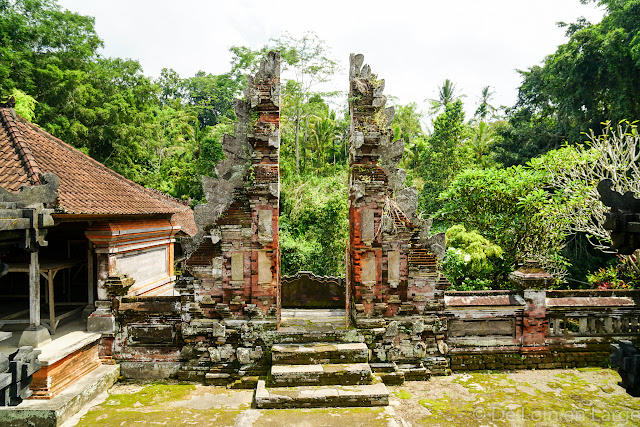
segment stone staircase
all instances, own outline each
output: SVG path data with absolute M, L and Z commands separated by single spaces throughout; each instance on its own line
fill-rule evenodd
M 351 406 L 388 406 L 389 394 L 387 389 L 378 376 L 373 374 L 369 361 L 369 349 L 355 330 L 348 330 L 344 324 L 344 310 L 340 316 L 339 310 L 297 310 L 292 313 L 283 309 L 283 317 L 278 336 L 280 342 L 273 345 L 271 352 L 272 364 L 270 378 L 266 381 L 259 381 L 256 389 L 255 404 L 257 408 L 285 408 Z

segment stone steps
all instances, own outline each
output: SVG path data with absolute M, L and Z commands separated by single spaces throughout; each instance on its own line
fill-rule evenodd
M 365 343 L 331 343 L 316 342 L 312 343 L 286 344 L 276 344 L 271 348 L 272 362 L 275 365 L 280 365 L 289 364 L 293 365 L 316 364 L 345 363 L 365 363 L 369 361 L 369 349 Z
M 257 384 L 255 396 L 255 407 L 260 409 L 324 407 L 385 406 L 389 404 L 389 394 L 386 386 L 382 383 L 359 385 L 306 386 L 266 388 L 265 381 L 261 380 Z
M 322 364 L 312 365 L 308 364 L 300 365 L 273 365 L 271 371 L 271 385 L 279 387 L 321 385 L 358 385 L 369 384 L 372 379 L 372 372 L 368 363 L 349 363 L 347 364 Z
M 317 407 L 363 406 L 387 406 L 389 401 L 389 392 L 378 376 L 374 377 L 369 361 L 370 351 L 364 341 L 364 337 L 355 329 L 345 327 L 345 310 L 314 310 L 293 309 L 282 311 L 280 328 L 272 333 L 274 344 L 271 349 L 272 363 L 268 389 L 265 381 L 260 380 L 256 386 L 255 401 L 255 408 L 294 408 Z
M 379 376 L 385 385 L 402 385 L 405 380 L 405 376 L 404 372 L 399 370 L 397 364 L 394 362 L 383 362 L 379 363 L 374 363 L 370 364 L 372 370 L 376 376 Z
M 281 318 L 280 329 L 285 328 L 292 328 L 304 331 L 329 332 L 337 330 L 343 330 L 347 329 L 346 322 L 346 315 L 345 310 L 333 309 L 316 309 L 312 310 L 302 309 L 283 309 Z
M 324 343 L 336 343 L 341 342 L 345 343 L 358 342 L 364 342 L 364 337 L 354 329 L 342 329 L 327 331 L 315 330 L 309 330 L 299 327 L 282 327 L 277 331 L 269 333 L 273 336 L 274 342 L 284 344 L 294 344 L 323 342 Z

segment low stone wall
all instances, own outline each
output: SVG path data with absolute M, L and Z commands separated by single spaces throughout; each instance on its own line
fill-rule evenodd
M 446 292 L 444 313 L 448 320 L 448 355 L 452 371 L 481 370 L 543 369 L 609 365 L 610 343 L 623 339 L 638 341 L 640 337 L 640 290 L 620 291 L 526 290 L 522 292 L 507 291 Z
M 446 292 L 441 310 L 433 309 L 417 315 L 369 318 L 365 324 L 356 323 L 356 328 L 346 331 L 328 331 L 312 338 L 317 341 L 365 342 L 371 351 L 371 362 L 384 369 L 384 364 L 394 364 L 403 370 L 407 379 L 420 379 L 429 374 L 444 375 L 452 371 L 536 369 L 608 366 L 609 344 L 621 339 L 640 341 L 640 292 L 517 291 L 480 291 L 476 292 Z M 276 319 L 257 314 L 250 319 L 238 319 L 231 316 L 214 318 L 200 308 L 194 287 L 188 284 L 180 286 L 181 297 L 117 298 L 113 305 L 118 326 L 113 338 L 102 337 L 101 357 L 111 357 L 122 366 L 122 375 L 137 378 L 159 378 L 173 376 L 180 379 L 211 384 L 233 384 L 238 387 L 251 387 L 259 377 L 267 375 L 271 364 L 270 352 L 273 343 L 290 342 L 286 332 L 278 332 Z
M 451 370 L 455 372 L 462 371 L 495 370 L 543 369 L 578 368 L 585 367 L 608 367 L 610 353 L 606 351 L 578 352 L 560 352 L 552 351 L 544 354 L 501 353 L 487 354 L 451 354 L 449 357 Z
M 113 340 L 108 340 L 102 344 L 112 345 L 112 349 L 102 349 L 101 355 L 111 354 L 112 358 L 121 365 L 121 375 L 132 378 L 164 378 L 174 375 L 181 365 L 181 351 L 183 344 L 181 331 L 182 323 L 182 305 L 180 297 L 118 297 L 114 299 L 113 308 L 116 315 L 117 329 Z

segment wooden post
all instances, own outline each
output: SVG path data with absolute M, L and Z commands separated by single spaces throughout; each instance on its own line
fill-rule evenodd
M 93 243 L 88 240 L 87 255 L 87 268 L 88 274 L 87 278 L 88 288 L 88 304 L 93 307 L 94 301 L 94 289 L 95 285 L 94 280 L 94 262 Z
M 40 272 L 39 263 L 38 248 L 33 248 L 30 255 L 29 274 L 29 290 L 30 312 L 30 326 L 36 327 L 40 325 Z
M 55 306 L 54 285 L 54 281 L 55 273 L 51 268 L 48 272 L 47 282 L 49 298 L 48 305 L 49 303 L 49 313 L 50 329 L 51 333 L 55 334 L 56 325 L 55 320 Z

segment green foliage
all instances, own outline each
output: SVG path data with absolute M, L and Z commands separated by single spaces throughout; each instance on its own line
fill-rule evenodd
M 343 167 L 329 176 L 320 176 L 313 174 L 298 176 L 293 173 L 283 177 L 281 198 L 280 235 L 280 243 L 282 254 L 282 275 L 290 275 L 302 270 L 312 271 L 320 275 L 337 275 L 344 276 L 345 272 L 344 260 L 348 234 L 347 170 Z
M 468 229 L 475 230 L 490 241 L 502 248 L 504 264 L 502 276 L 516 267 L 518 263 L 530 258 L 537 260 L 559 277 L 563 275 L 565 262 L 560 254 L 564 244 L 564 235 L 560 226 L 549 213 L 553 201 L 547 199 L 547 194 L 542 189 L 545 183 L 543 173 L 532 169 L 517 166 L 506 169 L 489 168 L 482 170 L 465 170 L 456 177 L 447 190 L 440 195 L 441 207 L 438 213 L 438 217 L 450 223 L 462 224 Z
M 19 89 L 13 89 L 9 96 L 15 98 L 15 109 L 16 113 L 23 117 L 28 121 L 33 121 L 35 118 L 35 109 L 37 102 L 33 97 L 27 94 Z
M 591 274 L 587 275 L 587 279 L 590 285 L 595 288 L 602 289 L 625 289 L 629 287 L 624 281 L 618 277 L 618 268 L 614 267 L 610 267 L 606 268 L 601 268 Z
M 456 290 L 487 289 L 499 287 L 503 284 L 498 280 L 501 276 L 503 264 L 501 259 L 502 249 L 474 231 L 467 231 L 463 225 L 457 224 L 448 229 L 446 233 L 447 243 L 447 250 L 443 264 L 445 274 Z
M 421 173 L 424 183 L 420 201 L 422 210 L 428 214 L 436 212 L 438 208 L 437 199 L 439 193 L 445 190 L 451 181 L 467 162 L 463 143 L 468 138 L 468 130 L 464 123 L 464 114 L 462 102 L 458 99 L 447 104 L 443 113 L 436 117 L 433 131 L 430 137 L 426 148 L 421 155 L 420 162 L 422 166 Z
M 606 266 L 587 274 L 587 281 L 593 288 L 606 289 L 640 289 L 640 265 L 637 250 L 632 256 L 617 256 L 617 262 L 613 265 Z
M 489 263 L 490 258 L 498 258 L 502 256 L 502 249 L 485 238 L 475 231 L 467 231 L 463 225 L 457 224 L 448 229 L 446 233 L 447 245 L 456 248 L 460 249 L 470 256 L 469 261 L 469 266 L 471 271 L 477 274 L 482 274 L 493 267 Z
M 562 142 L 577 143 L 583 140 L 582 133 L 591 129 L 598 135 L 603 128 L 602 123 L 608 121 L 617 122 L 623 119 L 634 120 L 640 118 L 640 98 L 636 95 L 640 89 L 640 22 L 640 0 L 601 0 L 600 4 L 606 6 L 606 13 L 601 22 L 593 25 L 583 20 L 571 25 L 563 24 L 567 29 L 568 42 L 558 47 L 556 52 L 546 57 L 542 66 L 535 66 L 521 72 L 523 79 L 516 104 L 509 112 L 509 126 L 502 129 L 503 140 L 497 148 L 498 159 L 505 165 L 522 164 L 529 159 L 560 146 Z
M 395 106 L 395 115 L 391 127 L 394 132 L 394 140 L 403 139 L 405 144 L 404 155 L 400 165 L 407 170 L 411 175 L 409 179 L 415 179 L 414 172 L 421 168 L 421 153 L 424 151 L 426 143 L 426 136 L 422 129 L 421 121 L 424 115 L 418 109 L 417 103 L 410 103 L 406 105 L 399 105 Z
M 318 92 L 313 89 L 319 84 L 328 81 L 333 74 L 338 70 L 337 62 L 330 58 L 328 45 L 313 32 L 307 32 L 300 38 L 296 38 L 287 33 L 278 39 L 273 39 L 270 48 L 279 50 L 282 58 L 284 71 L 292 70 L 294 77 L 286 80 L 283 86 L 282 105 L 282 132 L 290 134 L 282 140 L 291 148 L 282 151 L 295 156 L 295 170 L 298 175 L 305 167 L 300 162 L 305 162 L 307 155 L 313 153 L 312 120 L 313 116 L 320 116 L 326 105 L 320 98 L 334 94 Z M 335 138 L 323 136 L 323 141 L 319 140 L 316 132 L 315 144 L 323 147 L 329 142 L 333 145 Z M 313 159 L 310 155 L 311 167 L 313 167 Z M 323 118 L 326 119 L 328 115 L 326 110 Z M 326 122 L 331 128 L 334 124 Z M 324 155 L 321 149 L 320 156 Z

